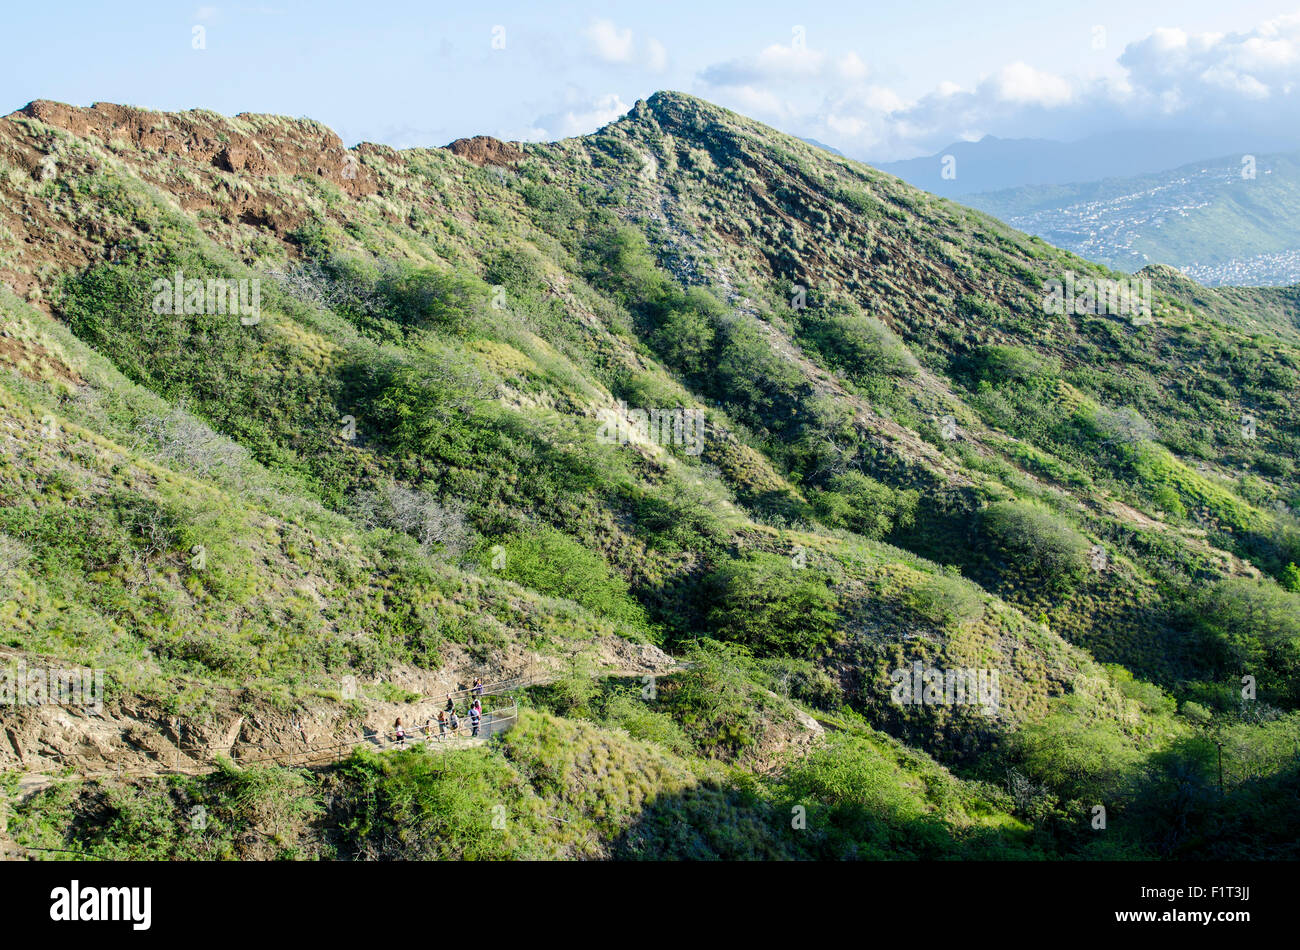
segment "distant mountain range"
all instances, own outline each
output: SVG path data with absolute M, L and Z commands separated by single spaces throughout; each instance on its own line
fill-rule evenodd
M 801 140 L 838 156 L 845 156 L 844 152 L 832 146 L 813 138 L 806 137 Z
M 870 164 L 915 186 L 945 197 L 956 198 L 984 192 L 1038 185 L 1054 185 L 1151 174 L 1217 156 L 1272 153 L 1300 149 L 1300 135 L 1286 131 L 1248 141 L 1221 133 L 1170 130 L 1143 132 L 1122 131 L 1095 135 L 1071 143 L 1041 139 L 1001 139 L 989 135 L 975 142 L 957 142 L 933 155 L 908 160 Z
M 1204 285 L 1284 285 L 1300 282 L 1300 152 L 1253 156 L 1230 155 L 1153 174 L 1109 179 L 1085 184 L 1028 186 L 963 197 L 962 201 L 1080 255 L 1127 272 L 1155 262 L 1174 266 Z

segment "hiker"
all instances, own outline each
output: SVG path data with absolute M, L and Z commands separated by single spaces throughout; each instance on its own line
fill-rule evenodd
M 400 716 L 396 721 L 395 725 L 396 741 L 399 746 L 404 746 L 405 733 Z
M 424 729 L 424 734 L 427 741 L 432 741 L 433 735 L 434 718 L 431 715 L 427 720 Z
M 453 709 L 450 715 L 450 726 L 454 737 L 457 734 L 459 729 L 459 720 L 456 713 Z
M 471 707 L 470 714 L 472 729 L 471 736 L 476 738 L 479 734 L 481 715 L 481 708 L 476 700 L 475 705 Z
M 437 717 L 439 728 L 439 739 L 441 740 L 445 738 L 447 730 L 448 724 L 447 716 L 445 711 L 440 710 Z
M 447 696 L 447 700 L 446 704 L 444 708 L 447 713 L 450 714 L 454 712 L 454 702 L 451 694 L 449 693 Z
M 473 694 L 478 697 L 482 696 L 484 689 L 483 683 L 481 677 L 476 677 L 472 690 Z

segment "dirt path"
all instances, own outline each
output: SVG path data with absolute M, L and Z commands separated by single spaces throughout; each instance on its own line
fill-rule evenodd
M 206 774 L 218 768 L 217 757 L 242 765 L 271 764 L 294 767 L 322 764 L 341 758 L 355 748 L 368 746 L 385 751 L 393 748 L 393 725 L 399 716 L 405 725 L 407 747 L 425 743 L 425 728 L 433 722 L 431 748 L 461 748 L 486 742 L 486 736 L 471 738 L 468 716 L 462 714 L 471 701 L 468 690 L 452 690 L 464 735 L 437 740 L 436 715 L 446 701 L 446 691 L 413 703 L 371 702 L 360 726 L 341 720 L 342 707 L 335 702 L 323 716 L 309 719 L 308 714 L 236 716 L 233 723 L 198 730 L 176 721 L 157 721 L 105 706 L 102 713 L 53 707 L 52 722 L 42 726 L 65 734 L 67 752 L 53 749 L 53 739 L 34 724 L 25 729 L 6 726 L 7 741 L 18 751 L 18 798 L 24 798 L 67 773 L 81 777 L 188 775 Z M 484 730 L 517 717 L 517 703 L 495 706 L 509 692 L 555 682 L 566 673 L 552 669 L 486 684 Z M 664 661 L 648 669 L 642 665 L 593 671 L 592 676 L 602 678 L 635 678 L 679 672 L 682 668 L 664 653 Z M 24 755 L 22 745 L 36 745 Z

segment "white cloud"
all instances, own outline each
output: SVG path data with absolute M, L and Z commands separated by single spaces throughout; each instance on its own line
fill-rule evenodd
M 567 107 L 536 119 L 532 126 L 515 136 L 518 140 L 552 140 L 591 133 L 627 113 L 631 107 L 615 93 L 584 99 L 572 93 Z
M 859 81 L 865 79 L 869 72 L 867 66 L 855 52 L 851 51 L 838 60 L 836 65 L 840 76 L 848 81 Z
M 787 117 L 794 114 L 775 93 L 757 86 L 746 84 L 730 88 L 731 99 L 738 111 L 750 115 L 768 115 L 776 117 Z
M 820 73 L 826 57 L 821 53 L 805 45 L 783 46 L 779 44 L 773 44 L 762 51 L 755 62 L 755 69 L 759 74 L 797 76 L 812 76 Z
M 619 30 L 612 21 L 605 19 L 593 21 L 583 33 L 589 41 L 591 51 L 599 58 L 608 63 L 631 63 L 633 55 L 633 40 L 631 28 Z
M 1300 140 L 1300 14 L 1280 17 L 1239 33 L 1191 33 L 1175 27 L 1163 27 L 1124 48 L 1110 74 L 1097 78 L 1062 75 L 1027 62 L 1012 62 L 990 73 L 968 88 L 947 80 L 914 101 L 906 101 L 885 86 L 867 84 L 871 72 L 854 51 L 834 55 L 799 44 L 770 46 L 755 55 L 715 63 L 699 72 L 700 93 L 761 119 L 780 120 L 789 131 L 829 141 L 850 153 L 882 160 L 932 153 L 958 139 L 978 139 L 984 135 L 1052 137 L 1068 141 L 1102 131 L 1163 128 L 1272 133 L 1292 127 Z
M 1200 95 L 1217 99 L 1216 89 L 1253 99 L 1263 98 L 1270 91 L 1300 77 L 1300 14 L 1271 20 L 1248 32 L 1227 34 L 1217 33 L 1189 34 L 1179 29 L 1167 28 L 1157 30 L 1142 40 L 1129 45 L 1119 59 L 1134 85 L 1157 94 L 1176 88 L 1190 104 Z
M 1062 78 L 1036 69 L 1022 62 L 1017 62 L 1002 68 L 989 82 L 1000 100 L 1013 103 L 1055 106 L 1069 102 L 1073 96 L 1070 83 Z
M 713 65 L 704 70 L 702 77 L 706 83 L 715 86 L 742 86 L 749 83 L 795 78 L 816 79 L 822 76 L 826 58 L 824 54 L 805 45 L 793 43 L 789 46 L 774 44 L 764 49 L 756 56 L 736 59 Z
M 861 101 L 869 108 L 875 111 L 888 114 L 903 111 L 907 105 L 906 101 L 892 90 L 882 86 L 871 86 L 865 88 L 861 94 Z
M 582 33 L 587 40 L 588 52 L 601 61 L 608 64 L 636 66 L 655 72 L 661 72 L 667 67 L 668 53 L 663 44 L 651 37 L 638 44 L 630 28 L 620 28 L 610 19 L 596 19 Z
M 1253 76 L 1240 73 L 1224 65 L 1216 65 L 1204 71 L 1199 78 L 1208 86 L 1216 86 L 1230 93 L 1235 92 L 1245 98 L 1254 99 L 1267 99 L 1270 94 L 1269 88 Z
M 646 41 L 646 65 L 655 72 L 662 72 L 667 66 L 668 57 L 666 48 L 657 40 L 652 38 Z

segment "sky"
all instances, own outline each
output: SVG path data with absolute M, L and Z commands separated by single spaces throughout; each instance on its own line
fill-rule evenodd
M 1076 140 L 1098 132 L 1212 127 L 1234 131 L 1300 125 L 1300 3 L 1262 0 L 1001 0 L 994 4 L 924 0 L 911 3 L 678 0 L 630 3 L 350 2 L 191 3 L 76 0 L 11 4 L 5 12 L 6 54 L 0 64 L 1 113 L 41 97 L 81 105 L 104 101 L 170 111 L 201 107 L 228 115 L 259 112 L 311 117 L 331 126 L 349 146 L 363 140 L 405 146 L 434 146 L 477 133 L 515 140 L 544 140 L 592 132 L 660 88 L 688 92 L 862 159 L 884 161 L 935 153 L 950 143 L 990 135 Z

